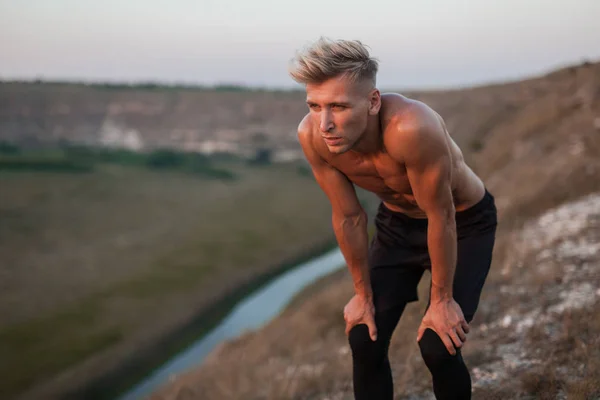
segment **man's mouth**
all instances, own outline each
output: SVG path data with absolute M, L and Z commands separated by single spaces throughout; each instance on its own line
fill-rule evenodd
M 323 137 L 325 141 L 328 145 L 333 145 L 337 144 L 342 141 L 342 138 L 340 137 Z

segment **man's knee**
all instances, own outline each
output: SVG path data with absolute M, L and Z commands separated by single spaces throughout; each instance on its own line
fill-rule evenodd
M 448 351 L 446 347 L 438 335 L 432 329 L 426 329 L 419 343 L 422 357 L 425 363 L 430 370 L 435 370 L 443 367 L 447 365 L 451 365 L 461 359 L 460 349 L 457 349 L 457 354 L 453 356 Z
M 360 324 L 355 326 L 350 330 L 348 338 L 354 360 L 362 364 L 377 365 L 383 362 L 387 355 L 387 346 L 384 338 L 378 337 L 376 341 L 373 341 L 370 337 L 368 327 L 364 324 Z

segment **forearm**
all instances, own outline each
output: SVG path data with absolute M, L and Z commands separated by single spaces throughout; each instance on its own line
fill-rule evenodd
M 438 301 L 451 299 L 453 295 L 453 284 L 457 253 L 456 225 L 453 210 L 429 218 L 428 229 L 428 245 L 430 258 L 432 267 L 431 270 L 432 274 L 431 297 L 431 301 Z
M 372 298 L 372 292 L 370 280 L 368 261 L 368 245 L 367 222 L 367 215 L 363 211 L 355 216 L 349 217 L 333 214 L 332 221 L 334 230 L 339 246 L 347 264 L 353 280 L 355 293 L 360 296 L 368 298 Z

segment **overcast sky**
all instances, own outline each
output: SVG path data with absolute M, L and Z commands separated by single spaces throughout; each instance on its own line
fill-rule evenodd
M 93 81 L 152 81 L 208 84 L 231 83 L 272 87 L 296 87 L 287 74 L 287 64 L 296 49 L 320 36 L 362 40 L 380 61 L 379 86 L 383 88 L 415 88 L 448 87 L 519 78 L 548 71 L 569 64 L 600 60 L 600 0 L 472 0 L 389 0 L 307 0 L 301 1 L 263 0 L 0 0 L 0 78 L 5 79 L 69 79 Z

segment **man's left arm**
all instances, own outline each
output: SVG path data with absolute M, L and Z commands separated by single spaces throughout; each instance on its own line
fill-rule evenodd
M 460 348 L 465 340 L 469 329 L 460 306 L 453 300 L 453 282 L 457 256 L 457 240 L 454 203 L 451 189 L 452 163 L 450 151 L 446 138 L 445 128 L 441 119 L 436 113 L 424 104 L 420 104 L 408 120 L 406 126 L 399 126 L 399 141 L 401 145 L 402 156 L 415 199 L 419 207 L 426 213 L 428 220 L 427 240 L 431 264 L 432 280 L 430 298 L 430 305 L 419 328 L 417 338 L 418 342 L 427 328 L 433 329 L 444 343 L 450 354 L 456 354 L 454 346 Z

